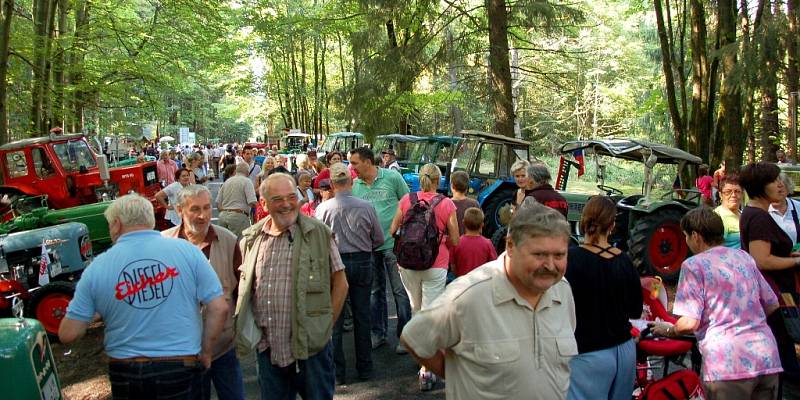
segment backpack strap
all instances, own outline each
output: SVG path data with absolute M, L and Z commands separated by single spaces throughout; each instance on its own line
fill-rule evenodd
M 410 194 L 409 192 L 410 206 L 409 208 L 413 208 L 418 202 L 418 197 L 416 192 L 411 192 Z
M 437 207 L 440 202 L 444 200 L 444 196 L 441 194 L 439 194 L 432 199 L 431 208 L 432 212 Z

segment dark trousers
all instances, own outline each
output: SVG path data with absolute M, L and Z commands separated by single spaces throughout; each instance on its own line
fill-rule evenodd
M 372 335 L 383 339 L 387 338 L 388 324 L 387 281 L 395 303 L 397 315 L 396 337 L 400 337 L 403 328 L 410 319 L 412 314 L 409 297 L 400 277 L 396 257 L 391 249 L 377 251 L 373 252 L 373 284 L 371 302 L 371 310 Z
M 305 400 L 328 400 L 333 399 L 335 384 L 334 369 L 332 353 L 332 345 L 329 341 L 324 349 L 305 360 L 296 361 L 285 367 L 274 366 L 270 360 L 271 354 L 270 348 L 257 354 L 258 376 L 261 395 L 262 400 L 295 400 L 298 394 Z
M 373 370 L 373 366 L 371 354 L 370 324 L 370 301 L 372 286 L 372 277 L 373 273 L 372 256 L 371 252 L 360 252 L 356 253 L 342 253 L 341 257 L 343 262 L 348 283 L 348 295 L 352 312 L 354 329 L 354 345 L 356 356 L 356 368 L 360 378 L 365 379 L 371 377 Z M 333 332 L 334 360 L 336 367 L 336 376 L 342 381 L 346 376 L 346 365 L 342 342 L 342 335 L 344 320 L 343 313 L 335 323 Z
M 117 400 L 138 399 L 202 399 L 201 383 L 204 372 L 204 368 L 199 362 L 187 363 L 179 361 L 161 361 L 157 362 L 109 362 L 109 375 L 113 399 Z
M 245 396 L 244 390 L 242 370 L 234 349 L 232 349 L 213 361 L 210 368 L 204 376 L 202 381 L 203 389 L 203 399 L 208 400 L 211 396 L 211 384 L 212 380 L 219 400 L 244 400 Z

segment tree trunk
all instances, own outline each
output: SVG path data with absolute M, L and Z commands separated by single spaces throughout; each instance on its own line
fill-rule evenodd
M 671 123 L 675 139 L 675 147 L 684 148 L 685 138 L 685 133 L 683 120 L 678 106 L 674 75 L 673 74 L 673 62 L 671 54 L 671 47 L 668 39 L 661 0 L 654 0 L 654 4 L 659 41 L 662 55 L 662 68 L 664 73 L 666 86 L 666 94 Z
M 447 49 L 448 61 L 448 75 L 450 84 L 449 85 L 450 91 L 454 93 L 458 90 L 458 85 L 455 53 L 452 29 L 449 25 L 446 30 Z M 450 108 L 450 112 L 453 123 L 453 134 L 458 135 L 463 129 L 463 120 L 462 111 L 458 105 L 454 104 Z
M 56 41 L 57 47 L 53 57 L 53 62 L 52 66 L 54 93 L 52 105 L 52 125 L 64 127 L 65 117 L 64 99 L 65 75 L 65 53 L 66 49 L 60 41 Z M 57 0 L 57 8 L 58 12 L 57 25 L 57 29 L 54 33 L 55 38 L 61 38 L 67 36 L 69 32 L 69 26 L 67 21 L 68 11 L 68 0 Z
M 798 59 L 798 54 L 800 50 L 798 38 L 800 34 L 798 15 L 800 11 L 800 0 L 787 0 L 788 31 L 785 38 L 787 52 L 786 83 L 787 91 L 790 97 L 789 106 L 790 105 L 787 135 L 787 156 L 793 160 L 798 160 L 797 153 L 797 103 L 800 96 L 800 59 Z
M 86 101 L 85 96 L 87 95 L 81 86 L 83 81 L 84 61 L 87 48 L 86 37 L 88 33 L 89 23 L 89 4 L 87 0 L 77 0 L 75 3 L 75 31 L 73 45 L 75 50 L 71 53 L 70 62 L 70 73 L 68 79 L 73 88 L 73 95 L 71 99 L 71 132 L 82 132 L 84 128 L 84 112 Z
M 508 27 L 508 16 L 505 0 L 486 0 L 486 4 L 489 30 L 489 60 L 491 85 L 490 96 L 493 105 L 495 118 L 494 133 L 510 137 L 514 137 L 514 114 L 512 100 L 512 89 L 509 56 Z
M 721 61 L 720 104 L 717 123 L 717 135 L 723 138 L 725 145 L 722 154 L 728 170 L 735 173 L 742 164 L 742 155 L 744 148 L 744 137 L 742 130 L 741 94 L 737 80 L 732 76 L 737 64 L 736 51 L 731 47 L 736 46 L 736 0 L 718 0 L 717 23 L 719 34 L 721 53 Z
M 3 0 L 0 4 L 0 145 L 7 143 L 9 139 L 8 125 L 7 80 L 11 25 L 13 18 L 14 0 Z
M 760 69 L 761 75 L 759 80 L 761 84 L 761 143 L 762 158 L 766 161 L 776 161 L 775 153 L 778 149 L 779 127 L 778 95 L 777 90 L 778 76 L 778 40 L 776 32 L 774 15 L 771 7 L 767 4 L 763 10 L 763 22 L 759 30 L 761 38 L 760 42 L 763 64 Z
M 34 51 L 33 74 L 31 94 L 31 111 L 29 129 L 29 134 L 36 136 L 42 135 L 46 133 L 45 119 L 45 98 L 49 83 L 47 72 L 47 68 L 50 46 L 50 37 L 51 17 L 54 0 L 35 0 L 34 5 L 33 21 L 34 29 Z
M 710 78 L 709 63 L 707 57 L 706 42 L 705 13 L 701 0 L 690 0 L 691 14 L 691 38 L 690 45 L 692 52 L 692 102 L 688 143 L 689 151 L 707 161 L 708 157 L 708 140 L 710 131 L 708 125 L 709 95 L 709 86 Z

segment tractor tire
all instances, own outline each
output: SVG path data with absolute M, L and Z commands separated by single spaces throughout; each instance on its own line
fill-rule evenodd
M 654 275 L 659 276 L 665 281 L 673 282 L 678 279 L 682 262 L 691 254 L 680 227 L 681 214 L 678 210 L 662 210 L 638 219 L 630 232 L 629 243 L 629 253 L 634 264 L 643 275 Z
M 63 281 L 56 281 L 47 284 L 34 292 L 27 306 L 26 313 L 28 317 L 37 319 L 41 323 L 51 340 L 58 340 L 58 330 L 62 319 L 65 317 L 68 303 L 73 299 L 76 283 Z
M 508 226 L 502 226 L 494 232 L 491 238 L 491 241 L 495 249 L 498 256 L 505 251 L 506 245 L 506 239 L 508 231 Z
M 515 200 L 516 190 L 508 188 L 500 190 L 493 194 L 485 202 L 482 207 L 485 216 L 484 221 L 483 235 L 488 238 L 492 238 L 495 232 L 500 228 L 506 225 L 510 219 L 510 207 Z

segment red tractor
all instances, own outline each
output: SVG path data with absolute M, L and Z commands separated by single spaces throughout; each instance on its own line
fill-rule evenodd
M 51 133 L 49 136 L 24 139 L 0 146 L 0 197 L 7 196 L 3 203 L 6 207 L 15 199 L 21 196 L 32 196 L 47 195 L 49 206 L 58 209 L 93 203 L 120 194 L 126 194 L 132 191 L 152 199 L 161 188 L 158 181 L 156 162 L 148 162 L 127 166 L 108 169 L 108 181 L 102 180 L 100 170 L 106 168 L 105 163 L 100 162 L 83 135 L 79 134 L 56 135 Z

